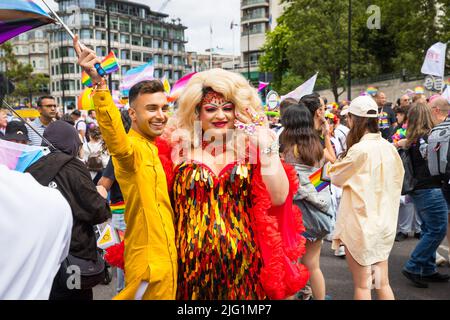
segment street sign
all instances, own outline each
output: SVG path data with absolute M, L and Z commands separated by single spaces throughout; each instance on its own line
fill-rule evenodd
M 281 100 L 279 95 L 275 90 L 274 92 L 273 90 L 269 92 L 266 97 L 266 103 L 268 107 L 269 110 L 273 110 L 280 106 L 280 100 Z

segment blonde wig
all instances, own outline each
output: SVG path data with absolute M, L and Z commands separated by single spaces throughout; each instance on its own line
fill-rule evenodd
M 205 89 L 210 88 L 216 92 L 222 94 L 226 100 L 233 103 L 235 107 L 235 112 L 246 114 L 244 110 L 249 109 L 258 112 L 263 112 L 261 102 L 256 89 L 252 87 L 242 75 L 221 69 L 213 69 L 198 73 L 192 77 L 186 87 L 183 91 L 178 102 L 178 109 L 176 113 L 177 127 L 190 133 L 193 144 L 198 146 L 198 137 L 194 129 L 194 125 L 195 121 L 199 121 L 199 113 L 200 105 Z

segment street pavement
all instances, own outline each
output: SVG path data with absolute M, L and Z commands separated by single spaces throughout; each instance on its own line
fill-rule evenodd
M 413 286 L 401 273 L 402 268 L 417 243 L 417 239 L 411 237 L 401 242 L 395 242 L 394 247 L 389 260 L 389 273 L 391 286 L 397 300 L 450 300 L 450 282 L 444 283 L 430 283 L 429 289 L 420 289 Z M 353 296 L 353 287 L 351 278 L 351 274 L 347 266 L 345 259 L 335 257 L 331 249 L 331 243 L 325 241 L 322 249 L 321 260 L 321 267 L 326 281 L 327 293 L 334 300 L 351 300 Z M 115 294 L 115 269 L 114 271 L 114 280 L 108 285 L 100 285 L 94 288 L 94 300 L 110 300 Z M 447 242 L 445 239 L 439 251 L 444 257 L 448 257 L 448 251 Z M 450 274 L 450 267 L 447 265 L 439 268 L 439 272 L 443 273 Z

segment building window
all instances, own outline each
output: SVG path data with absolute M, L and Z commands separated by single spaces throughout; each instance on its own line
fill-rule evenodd
M 96 55 L 99 57 L 105 57 L 107 54 L 107 48 L 103 46 L 98 46 L 100 47 L 96 47 Z
M 117 41 L 119 41 L 119 34 L 117 33 L 110 33 L 111 37 L 111 41 L 119 42 Z
M 71 91 L 76 90 L 75 87 L 75 81 L 73 80 L 63 80 L 65 81 L 61 81 L 62 90 L 69 90 Z
M 170 56 L 164 56 L 164 63 L 165 65 L 169 65 L 172 64 L 172 57 Z
M 130 66 L 128 65 L 124 65 L 122 66 L 121 67 L 121 74 L 123 75 L 127 74 L 125 73 L 130 70 Z
M 105 17 L 106 16 L 95 15 L 95 26 L 97 27 L 106 28 Z
M 130 40 L 130 36 L 128 35 L 121 34 L 120 37 L 120 43 L 125 44 L 129 44 Z
M 112 81 L 112 90 L 119 90 L 120 82 L 118 81 Z
M 119 55 L 119 50 L 116 48 L 112 48 L 111 51 L 113 51 L 114 54 L 117 58 Z
M 51 69 L 51 75 L 54 75 L 55 74 L 54 70 L 54 66 L 52 66 Z
M 154 77 L 157 78 L 161 78 L 162 70 L 160 69 L 155 69 L 154 72 Z
M 36 68 L 36 63 L 34 59 L 32 62 L 33 69 L 34 68 Z
M 161 45 L 161 41 L 159 40 L 154 39 L 153 42 L 153 47 L 157 49 L 161 49 L 162 48 Z
M 80 14 L 80 19 L 81 25 L 86 26 L 92 26 L 92 15 L 89 13 L 84 13 Z
M 170 42 L 166 41 L 165 42 L 164 40 L 163 45 L 164 50 L 171 50 L 172 47 Z
M 143 61 L 146 62 L 150 62 L 148 61 L 152 60 L 152 54 L 148 53 L 143 53 Z
M 144 22 L 143 27 L 143 34 L 148 35 L 152 35 L 152 25 L 148 24 L 145 24 Z
M 139 46 L 143 45 L 142 44 L 141 37 L 132 36 L 132 45 Z
M 119 30 L 123 32 L 129 32 L 130 30 L 130 21 L 127 19 L 119 18 Z
M 153 29 L 153 36 L 160 37 L 162 37 L 162 31 L 160 26 L 154 26 Z
M 102 31 L 96 31 L 96 40 L 106 40 L 106 32 Z
M 111 19 L 110 26 L 111 30 L 119 30 L 119 25 L 118 18 L 116 17 L 111 17 Z
M 173 51 L 178 52 L 179 48 L 178 43 L 174 43 L 173 46 Z
M 173 80 L 177 81 L 178 80 L 181 78 L 181 71 L 175 71 L 174 74 Z
M 58 75 L 59 75 L 59 65 L 56 65 L 55 68 L 55 74 Z
M 56 91 L 60 91 L 60 82 L 58 81 L 56 81 Z
M 172 77 L 172 72 L 171 70 L 168 70 L 164 71 L 164 77 L 167 79 L 171 79 Z
M 55 90 L 55 84 L 56 83 L 52 82 L 52 92 L 56 91 Z
M 140 22 L 136 21 L 131 21 L 131 33 L 138 34 L 140 34 L 141 33 Z
M 138 62 L 142 61 L 142 56 L 141 52 L 132 52 L 132 60 L 135 61 L 140 61 Z
M 65 64 L 61 64 L 61 67 L 62 73 L 67 74 L 71 74 L 75 73 L 75 65 L 72 63 L 63 63 Z
M 143 39 L 143 43 L 142 46 L 149 48 L 153 47 L 152 46 L 152 39 L 144 37 Z
M 63 47 L 59 50 L 61 51 L 60 56 L 63 57 L 75 57 L 75 52 L 73 47 Z
M 130 58 L 130 51 L 128 50 L 121 50 L 121 59 L 125 60 L 129 60 Z
M 80 39 L 86 39 L 84 40 L 92 39 L 93 37 L 93 31 L 89 29 L 81 29 L 80 34 Z
M 160 55 L 154 55 L 153 57 L 154 63 L 158 64 L 161 63 L 162 63 L 162 56 Z

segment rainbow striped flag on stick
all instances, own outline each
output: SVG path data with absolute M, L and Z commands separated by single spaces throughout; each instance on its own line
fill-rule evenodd
M 103 60 L 101 64 L 101 66 L 106 73 L 106 74 L 110 74 L 119 70 L 119 65 L 116 57 L 113 51 L 111 51 Z M 83 71 L 82 74 L 82 84 L 88 87 L 92 87 L 92 81 L 88 74 Z
M 314 186 L 316 188 L 317 192 L 320 192 L 326 188 L 330 185 L 330 182 L 322 180 L 323 172 L 323 170 L 325 169 L 321 168 L 309 177 L 309 178 L 311 182 Z

